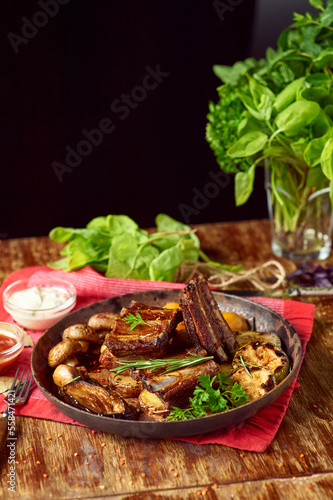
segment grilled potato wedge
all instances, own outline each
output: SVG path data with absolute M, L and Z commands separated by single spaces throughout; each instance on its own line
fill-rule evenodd
M 261 397 L 272 390 L 276 387 L 276 382 L 274 377 L 271 371 L 264 367 L 259 366 L 253 367 L 248 366 L 245 368 L 242 366 L 237 368 L 231 373 L 230 377 L 233 383 L 236 382 L 243 388 L 248 397 L 248 402 L 253 401 Z
M 289 370 L 289 359 L 285 352 L 274 345 L 272 343 L 255 340 L 238 349 L 233 359 L 233 368 L 241 367 L 245 364 L 247 368 L 256 367 L 267 367 L 274 376 L 277 384 L 281 382 L 287 375 Z

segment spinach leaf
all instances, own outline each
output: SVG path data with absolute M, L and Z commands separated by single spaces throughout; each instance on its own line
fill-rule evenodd
M 218 100 L 217 104 L 210 102 L 206 138 L 215 155 L 220 168 L 226 172 L 235 174 L 235 201 L 237 207 L 246 202 L 252 193 L 256 167 L 266 165 L 272 169 L 272 201 L 278 203 L 285 231 L 293 230 L 308 196 L 315 188 L 324 186 L 333 176 L 332 144 L 333 114 L 333 0 L 309 0 L 309 5 L 319 10 L 317 14 L 307 12 L 304 16 L 295 12 L 293 22 L 283 30 L 277 40 L 277 48 L 268 47 L 264 58 L 257 60 L 253 58 L 235 62 L 232 66 L 215 66 L 214 71 L 224 84 L 217 86 Z
M 195 264 L 201 259 L 217 267 L 222 264 L 210 261 L 200 248 L 200 240 L 190 227 L 164 214 L 158 214 L 155 220 L 157 231 L 150 234 L 146 231 L 139 228 L 136 222 L 127 216 L 123 215 L 109 215 L 92 219 L 85 228 L 79 229 L 57 227 L 50 231 L 49 236 L 57 242 L 68 242 L 61 251 L 63 258 L 48 264 L 51 268 L 71 271 L 89 265 L 97 271 L 104 273 L 106 277 L 132 279 L 173 281 L 180 266 L 184 261 L 189 261 Z M 232 272 L 238 271 L 229 266 L 224 266 Z
M 295 102 L 290 105 L 285 109 L 278 114 L 275 119 L 275 123 L 279 131 L 283 131 L 287 135 L 294 135 L 298 133 L 303 131 L 305 127 L 312 123 L 320 112 L 320 107 L 318 103 L 310 101 L 301 100 Z
M 232 147 L 228 149 L 227 154 L 233 158 L 237 158 L 255 155 L 258 152 L 264 147 L 269 137 L 265 133 L 258 131 L 252 131 L 254 132 L 249 132 L 241 137 Z
M 243 204 L 247 201 L 253 190 L 254 179 L 255 175 L 255 167 L 256 166 L 252 165 L 248 172 L 238 172 L 235 177 L 235 194 L 236 206 L 239 206 Z
M 333 180 L 333 138 L 329 138 L 331 139 L 328 139 L 325 145 L 321 155 L 321 161 L 322 169 L 324 173 L 328 179 Z

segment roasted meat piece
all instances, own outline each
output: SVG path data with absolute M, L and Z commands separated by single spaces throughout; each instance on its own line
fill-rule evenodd
M 109 372 L 109 385 L 111 389 L 119 395 L 124 398 L 133 398 L 138 397 L 143 388 L 141 381 L 136 380 L 128 374 L 124 373 L 117 375 L 113 372 Z
M 184 318 L 185 326 L 190 338 L 195 346 L 202 346 L 210 355 L 214 355 L 218 362 L 226 362 L 231 358 L 235 343 L 235 335 L 226 322 L 218 306 L 208 285 L 207 279 L 203 276 L 199 276 L 190 281 L 184 290 L 183 296 L 181 300 L 181 306 Z
M 182 407 L 188 405 L 188 399 L 192 396 L 194 389 L 199 384 L 199 377 L 206 374 L 213 376 L 217 374 L 219 370 L 219 366 L 212 360 L 200 364 L 167 373 L 156 375 L 152 375 L 142 380 L 144 390 L 140 393 L 139 400 L 141 407 L 148 413 L 154 413 L 167 414 L 173 406 Z
M 112 355 L 119 357 L 134 353 L 137 355 L 148 355 L 153 358 L 164 357 L 168 343 L 175 330 L 176 326 L 182 319 L 182 314 L 180 310 L 171 310 L 142 304 L 137 302 L 132 302 L 129 307 L 122 309 L 120 315 L 115 321 L 113 329 L 107 336 L 105 340 L 105 344 Z M 139 314 L 142 322 L 134 326 L 126 320 L 129 314 L 138 317 Z
M 106 368 L 109 370 L 119 367 L 118 360 L 133 360 L 133 361 L 137 360 L 148 359 L 147 360 L 152 357 L 148 354 L 146 355 L 137 355 L 134 353 L 132 353 L 128 355 L 121 356 L 121 357 L 113 355 L 109 350 L 106 345 L 104 346 L 103 347 L 103 351 L 101 351 L 101 356 L 100 354 L 99 361 L 100 365 L 102 368 Z

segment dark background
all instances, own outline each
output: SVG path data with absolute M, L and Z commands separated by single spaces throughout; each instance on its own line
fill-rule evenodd
M 212 72 L 212 64 L 230 64 L 249 56 L 262 57 L 268 44 L 275 47 L 276 38 L 283 28 L 292 22 L 292 13 L 310 11 L 307 0 L 255 0 L 193 1 L 119 0 L 111 1 L 61 0 L 61 5 L 54 0 L 1 0 L 1 140 L 0 155 L 1 167 L 0 238 L 46 235 L 55 226 L 83 227 L 95 216 L 124 213 L 135 219 L 141 227 L 153 226 L 155 215 L 161 212 L 188 223 L 214 222 L 268 217 L 267 213 L 262 172 L 257 176 L 254 194 L 246 205 L 235 209 L 233 193 L 233 178 L 228 179 L 225 187 L 212 187 L 210 175 L 220 173 L 215 158 L 205 139 L 205 126 L 209 100 L 216 100 L 216 87 L 221 83 Z M 87 140 L 82 131 L 96 129 L 104 118 L 111 120 L 115 131 L 103 135 L 100 144 L 91 147 L 74 168 L 57 175 L 53 166 L 55 162 L 65 165 L 68 147 L 76 150 L 81 140 Z M 144 96 L 136 87 L 141 85 L 147 73 L 147 67 L 169 74 Z M 126 113 L 110 109 L 123 94 L 134 94 L 139 102 L 131 100 Z

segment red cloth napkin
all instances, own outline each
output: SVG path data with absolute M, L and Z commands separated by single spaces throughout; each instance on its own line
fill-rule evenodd
M 54 278 L 66 279 L 76 287 L 78 298 L 75 310 L 103 299 L 111 298 L 123 294 L 165 288 L 174 288 L 181 289 L 184 285 L 177 283 L 117 279 L 105 278 L 89 267 L 69 273 L 58 271 L 43 266 L 26 268 L 14 272 L 6 278 L 0 289 L 0 321 L 15 323 L 4 309 L 2 303 L 2 295 L 4 288 L 14 281 L 28 277 L 32 285 L 38 280 L 42 280 L 46 284 Z M 299 385 L 295 378 L 291 385 L 280 397 L 277 401 L 240 425 L 203 435 L 174 439 L 199 444 L 221 444 L 243 450 L 263 452 L 272 441 L 277 432 L 287 408 L 293 391 Z M 297 332 L 301 340 L 304 358 L 306 345 L 310 338 L 313 326 L 315 305 L 310 304 L 266 298 L 255 298 L 254 300 L 275 311 L 288 320 Z M 67 423 L 81 425 L 56 409 L 44 396 L 33 382 L 31 395 L 27 404 L 16 409 L 17 414 Z M 25 348 L 14 365 L 9 370 L 6 375 L 13 376 L 18 366 L 29 369 L 32 348 Z M 35 343 L 43 332 L 28 331 Z M 0 394 L 0 411 L 4 411 L 5 407 L 4 396 Z

